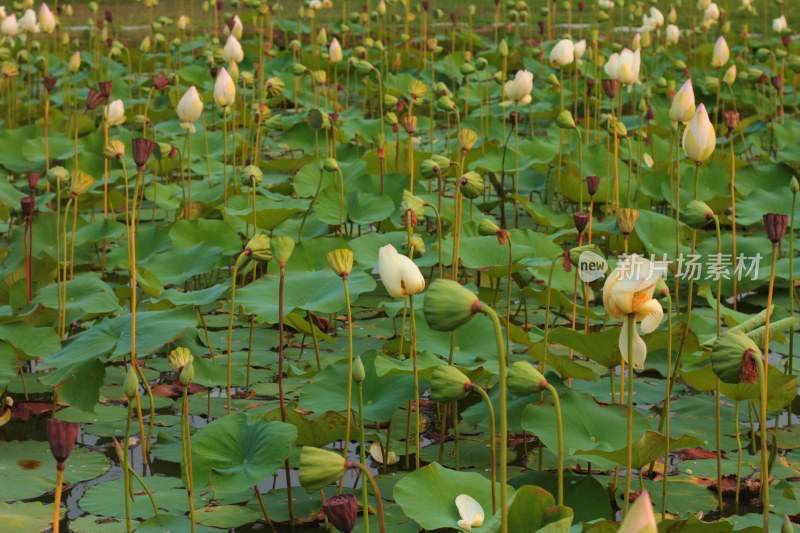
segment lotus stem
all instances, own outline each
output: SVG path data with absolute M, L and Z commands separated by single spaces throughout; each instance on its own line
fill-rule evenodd
M 360 433 L 360 460 L 361 464 L 366 464 L 366 451 L 365 447 L 366 443 L 364 421 L 363 394 L 363 383 L 359 380 L 358 385 L 359 419 Z M 367 484 L 362 482 L 362 492 L 364 515 L 364 532 L 369 533 L 370 529 L 369 524 L 369 504 Z M 384 457 L 384 461 L 388 460 L 388 455 Z
M 189 514 L 192 533 L 196 532 L 196 524 L 194 506 L 194 496 L 193 473 L 191 443 L 191 429 L 189 417 L 189 407 L 187 391 L 188 389 L 187 385 L 183 385 L 182 390 L 182 407 L 181 411 L 182 437 L 182 442 L 184 453 L 184 464 L 186 479 L 186 485 L 189 507 Z
M 285 357 L 284 307 L 285 274 L 286 272 L 285 263 L 280 261 L 279 300 L 279 358 L 278 373 L 279 397 L 281 421 L 286 423 L 286 412 L 283 379 L 283 368 Z M 287 490 L 289 518 L 291 528 L 293 529 L 295 524 L 292 493 L 291 471 L 288 457 L 285 461 L 285 474 Z
M 635 318 L 635 314 L 631 313 L 626 317 L 628 329 L 628 336 L 627 340 L 628 352 L 628 378 L 627 413 L 627 439 L 626 460 L 625 489 L 623 507 L 623 517 L 628 515 L 628 511 L 631 490 L 632 468 L 633 428 L 633 383 L 634 379 L 633 348 L 633 342 L 636 325 Z
M 489 414 L 490 424 L 490 467 L 491 475 L 492 513 L 494 514 L 497 509 L 496 485 L 497 485 L 496 475 L 497 465 L 496 451 L 497 445 L 496 419 L 493 405 L 487 392 L 479 386 L 473 384 L 472 389 L 476 391 L 486 403 Z M 457 427 L 457 422 L 454 426 Z
M 131 397 L 128 400 L 125 439 L 122 447 L 123 453 L 123 472 L 124 494 L 126 525 L 127 533 L 131 533 L 131 514 L 130 503 L 133 498 L 131 491 L 130 476 L 129 453 L 129 446 L 133 413 L 132 410 Z
M 756 354 L 751 354 L 752 359 L 756 364 L 759 372 L 758 376 L 760 396 L 760 441 L 761 447 L 760 454 L 761 462 L 760 470 L 761 492 L 761 497 L 763 508 L 763 525 L 764 531 L 769 531 L 769 472 L 767 442 L 767 429 L 766 425 L 767 413 L 767 402 L 768 394 L 766 372 L 766 366 L 762 358 Z
M 231 281 L 232 286 L 231 291 L 231 302 L 230 306 L 228 330 L 227 341 L 227 379 L 226 383 L 227 413 L 230 415 L 232 411 L 232 346 L 233 326 L 235 315 L 235 303 L 236 285 L 239 268 L 247 257 L 246 251 L 239 254 L 232 270 Z
M 558 497 L 557 504 L 561 507 L 564 503 L 564 473 L 563 432 L 562 414 L 560 400 L 558 393 L 554 386 L 548 383 L 547 383 L 546 387 L 552 395 L 556 412 L 557 422 L 558 450 L 557 454 L 558 458 Z
M 346 424 L 345 439 L 343 445 L 343 456 L 347 461 L 348 449 L 350 440 L 352 419 L 352 401 L 354 353 L 353 348 L 352 315 L 350 301 L 350 297 L 348 277 L 343 275 L 342 278 L 344 287 L 346 306 L 348 329 L 348 373 L 346 419 Z M 344 475 L 340 478 L 339 493 L 341 493 L 343 486 Z

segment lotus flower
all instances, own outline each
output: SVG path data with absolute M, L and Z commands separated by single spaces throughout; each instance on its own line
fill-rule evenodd
M 643 491 L 630 509 L 627 515 L 620 526 L 618 533 L 656 533 L 658 529 L 655 516 L 654 511 L 649 492 Z
M 177 106 L 177 113 L 180 120 L 182 128 L 187 129 L 191 132 L 195 132 L 194 122 L 200 118 L 203 110 L 203 104 L 197 91 L 195 86 L 191 86 L 182 97 Z
M 2 24 L 0 24 L 0 32 L 6 37 L 12 38 L 18 33 L 19 29 L 19 25 L 15 14 L 11 14 L 2 20 Z
M 720 12 L 718 7 L 716 3 L 710 3 L 705 10 L 703 19 L 706 24 L 710 26 L 717 23 L 720 16 Z
M 222 67 L 217 75 L 214 86 L 214 97 L 215 101 L 219 106 L 224 107 L 230 106 L 234 103 L 236 94 L 236 88 L 233 80 L 224 67 Z
M 55 29 L 56 25 L 56 20 L 53 14 L 49 8 L 46 3 L 42 3 L 39 10 L 39 19 L 40 27 L 42 31 L 48 34 L 52 33 Z
M 419 269 L 413 261 L 407 257 L 398 253 L 392 245 L 388 244 L 379 249 L 378 270 L 381 280 L 390 296 L 394 298 L 402 298 L 422 292 L 425 287 L 425 280 Z
M 715 148 L 716 142 L 716 135 L 712 124 L 708 116 L 705 106 L 702 103 L 697 109 L 689 124 L 684 131 L 683 140 L 683 146 L 684 150 L 689 157 L 697 163 L 701 163 L 710 157 Z
M 223 49 L 223 57 L 227 63 L 231 63 L 232 62 L 239 63 L 244 59 L 244 54 L 241 45 L 235 36 L 231 34 L 228 37 L 225 45 Z
M 573 40 L 567 39 L 562 39 L 552 48 L 550 55 L 550 62 L 552 67 L 563 67 L 574 62 L 575 57 Z
M 243 31 L 243 25 L 241 20 L 238 15 L 234 15 L 234 16 L 229 22 L 225 29 L 226 33 L 234 36 L 238 40 L 242 39 Z
M 115 126 L 123 124 L 126 119 L 123 101 L 120 99 L 116 99 L 105 107 L 104 115 L 109 126 Z
M 626 48 L 619 54 L 615 53 L 610 56 L 604 67 L 606 73 L 610 79 L 617 80 L 622 84 L 632 84 L 638 81 L 641 59 L 640 50 L 634 52 Z
M 665 41 L 667 45 L 673 45 L 678 44 L 680 37 L 680 31 L 677 26 L 673 24 L 669 24 L 666 28 L 666 34 Z
M 603 300 L 605 308 L 609 315 L 615 318 L 625 318 L 620 335 L 619 346 L 624 361 L 632 361 L 635 369 L 643 369 L 647 353 L 647 347 L 637 330 L 636 323 L 641 322 L 642 333 L 646 334 L 655 330 L 663 319 L 663 307 L 653 296 L 657 281 L 663 273 L 663 269 L 658 268 L 645 258 L 633 253 L 618 264 L 605 283 L 603 291 Z M 628 354 L 628 331 L 633 327 L 633 354 Z M 626 319 L 632 315 L 632 320 Z
M 68 66 L 70 73 L 77 73 L 80 68 L 81 64 L 81 55 L 79 51 L 75 51 L 70 58 Z
M 516 74 L 514 80 L 507 82 L 505 86 L 506 94 L 510 100 L 518 104 L 524 105 L 530 103 L 532 98 L 531 93 L 533 86 L 533 73 L 526 70 L 519 70 Z
M 724 36 L 719 36 L 714 45 L 712 59 L 712 67 L 719 68 L 725 65 L 728 61 L 730 57 L 730 50 Z
M 727 70 L 723 77 L 723 82 L 728 85 L 733 85 L 737 77 L 737 68 L 735 64 L 732 64 Z
M 670 119 L 676 122 L 685 123 L 689 122 L 694 115 L 696 110 L 695 99 L 691 79 L 688 79 L 676 94 L 672 102 L 669 113 Z
M 483 525 L 485 514 L 483 509 L 479 502 L 467 494 L 461 494 L 456 497 L 455 503 L 461 518 L 457 523 L 458 527 L 470 532 L 473 527 L 479 527 Z
M 342 61 L 343 57 L 342 49 L 338 39 L 334 38 L 331 43 L 329 47 L 329 57 L 331 62 L 336 63 Z
M 785 15 L 781 15 L 780 17 L 773 19 L 772 24 L 772 28 L 773 32 L 778 33 L 782 33 L 788 30 L 788 26 Z
M 27 33 L 31 34 L 39 32 L 39 27 L 37 23 L 36 17 L 36 13 L 31 9 L 27 9 L 23 16 L 19 20 L 19 29 Z

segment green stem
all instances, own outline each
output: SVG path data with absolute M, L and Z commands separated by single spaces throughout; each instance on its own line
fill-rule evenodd
M 346 425 L 345 440 L 343 448 L 343 457 L 347 459 L 348 448 L 350 440 L 352 412 L 353 362 L 353 346 L 352 319 L 349 290 L 349 286 L 347 277 L 343 277 L 344 290 L 345 294 L 348 329 L 348 372 Z M 339 492 L 341 493 L 344 475 L 340 480 Z
M 496 452 L 496 444 L 497 438 L 495 413 L 493 405 L 490 398 L 485 390 L 478 386 L 473 384 L 472 389 L 476 391 L 482 398 L 486 404 L 489 413 L 490 421 L 490 467 L 491 475 L 492 513 L 494 514 L 497 508 L 496 495 L 496 471 L 497 467 Z
M 416 469 L 420 469 L 421 449 L 421 438 L 420 434 L 421 422 L 421 414 L 419 376 L 418 363 L 416 347 L 416 325 L 414 299 L 414 295 L 410 293 L 409 297 L 410 329 L 409 348 L 413 363 L 415 398 L 415 465 Z
M 742 455 L 743 451 L 739 425 L 740 409 L 740 401 L 735 401 L 735 415 L 734 419 L 735 425 L 735 433 L 737 445 L 737 475 L 735 499 L 736 510 L 738 511 L 740 493 L 741 483 L 741 472 L 743 460 Z
M 129 465 L 129 445 L 132 421 L 132 407 L 131 398 L 128 398 L 128 411 L 127 415 L 125 439 L 123 446 L 123 472 L 124 494 L 125 507 L 126 527 L 127 532 L 131 533 L 131 516 L 130 501 L 132 497 L 130 490 Z
M 671 391 L 669 387 L 672 359 L 672 332 L 673 328 L 672 305 L 672 297 L 667 289 L 666 294 L 668 305 L 668 323 L 667 372 L 666 380 L 667 382 L 667 391 L 665 399 L 664 413 L 662 419 L 665 424 L 665 450 L 663 468 L 664 468 L 662 480 L 663 484 L 662 493 L 662 522 L 666 517 L 668 489 L 669 462 L 670 446 L 670 423 Z
M 233 327 L 235 315 L 235 306 L 236 284 L 238 272 L 241 265 L 247 257 L 246 252 L 241 252 L 237 258 L 232 271 L 231 282 L 232 283 L 227 342 L 227 377 L 226 386 L 227 408 L 227 413 L 231 415 L 232 409 L 232 345 Z
M 193 480 L 191 442 L 189 415 L 189 408 L 187 391 L 188 387 L 184 384 L 182 395 L 182 424 L 184 428 L 183 433 L 183 443 L 185 461 L 184 466 L 186 478 L 186 486 L 188 498 L 191 533 L 195 533 L 196 529 L 195 513 L 194 508 L 194 493 Z
M 760 395 L 760 427 L 761 461 L 760 473 L 761 489 L 762 492 L 761 496 L 763 508 L 763 527 L 764 531 L 769 531 L 769 477 L 766 422 L 767 416 L 767 394 L 766 371 L 764 362 L 758 354 L 752 354 L 751 357 L 758 367 L 759 377 L 758 375 Z
M 372 487 L 375 496 L 379 521 L 379 525 L 380 533 L 386 533 L 383 506 L 380 491 L 376 481 L 369 470 L 364 464 L 348 461 L 346 464 L 346 468 L 356 468 L 360 470 L 365 478 L 367 479 Z M 364 517 L 365 521 L 368 520 L 368 508 L 364 510 Z
M 627 515 L 629 506 L 632 472 L 633 427 L 633 382 L 634 378 L 633 349 L 633 342 L 636 324 L 635 319 L 635 314 L 631 313 L 625 318 L 628 322 L 628 336 L 627 340 L 628 350 L 628 388 L 627 399 L 627 449 L 626 460 L 625 489 L 623 505 L 623 516 Z
M 500 487 L 501 533 L 508 533 L 507 479 L 507 449 L 508 431 L 506 385 L 506 357 L 502 329 L 498 315 L 490 306 L 482 303 L 480 310 L 490 318 L 494 326 L 497 346 L 499 366 L 500 430 Z
M 556 412 L 557 421 L 558 451 L 558 505 L 561 506 L 564 504 L 564 469 L 563 465 L 564 461 L 563 444 L 563 431 L 562 416 L 560 400 L 558 393 L 554 386 L 548 383 L 546 387 L 552 395 Z
M 365 434 L 363 401 L 363 383 L 359 380 L 358 385 L 359 419 L 360 431 L 360 461 L 362 464 L 366 464 L 366 451 L 365 447 L 366 443 Z M 367 484 L 362 482 L 362 492 L 364 515 L 364 532 L 369 533 L 369 505 Z M 388 456 L 384 456 L 384 461 L 388 460 Z
M 551 300 L 551 293 L 552 281 L 555 268 L 558 261 L 563 259 L 561 255 L 554 257 L 551 263 L 548 275 L 548 280 L 546 288 L 547 291 L 545 301 L 545 313 L 544 334 L 544 338 L 543 342 L 544 346 L 541 370 L 542 375 L 544 376 L 546 372 L 548 355 L 549 323 Z
M 716 378 L 715 389 L 715 421 L 716 439 L 717 487 L 717 494 L 719 509 L 721 511 L 723 507 L 722 484 L 722 461 L 721 438 L 721 382 L 719 378 Z M 717 327 L 716 332 L 718 338 L 721 334 L 721 317 L 722 297 L 721 290 L 722 276 L 718 276 L 717 283 L 717 296 L 716 317 Z M 716 231 L 718 261 L 722 259 L 722 248 L 721 233 L 719 217 L 715 215 L 714 219 Z

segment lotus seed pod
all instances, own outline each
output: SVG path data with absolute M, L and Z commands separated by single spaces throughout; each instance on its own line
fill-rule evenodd
M 345 472 L 346 466 L 346 462 L 342 455 L 326 449 L 304 446 L 301 451 L 299 470 L 299 475 L 300 483 L 309 494 L 318 491 L 327 485 L 335 481 Z
M 436 366 L 433 372 L 430 383 L 431 393 L 431 399 L 440 403 L 447 403 L 460 400 L 466 397 L 469 393 L 473 385 L 467 376 L 454 366 L 446 365 Z
M 587 253 L 592 253 L 601 257 L 602 257 L 602 251 L 596 244 L 592 243 L 593 244 L 589 244 L 571 248 L 568 253 L 569 257 L 570 264 L 576 268 L 580 268 L 580 258 L 582 254 Z
M 435 331 L 451 331 L 469 322 L 473 315 L 481 310 L 482 304 L 476 295 L 455 281 L 443 279 L 438 279 L 433 282 L 428 290 L 424 303 L 424 315 L 429 326 Z
M 333 158 L 326 158 L 323 162 L 323 167 L 325 171 L 330 172 L 335 172 L 339 171 L 339 166 L 337 160 Z
M 691 200 L 684 209 L 683 218 L 687 225 L 693 229 L 698 230 L 703 228 L 713 219 L 714 215 L 713 210 L 704 202 L 697 200 Z
M 498 232 L 502 231 L 500 227 L 489 219 L 484 218 L 480 222 L 478 226 L 478 231 L 479 235 L 484 236 L 497 236 Z
M 527 396 L 539 391 L 547 386 L 547 382 L 544 376 L 532 365 L 526 361 L 516 361 L 510 365 L 507 376 L 507 386 L 509 391 L 516 396 Z
M 354 253 L 349 249 L 337 249 L 329 252 L 326 256 L 327 262 L 335 274 L 343 278 L 347 278 L 352 271 L 354 260 Z
M 634 227 L 639 215 L 639 210 L 632 208 L 619 208 L 616 215 L 617 226 L 624 235 L 628 235 L 633 232 Z
M 474 171 L 470 171 L 462 176 L 459 181 L 460 189 L 465 198 L 472 199 L 479 198 L 484 192 L 484 180 L 483 176 Z
M 79 196 L 85 193 L 94 185 L 95 181 L 88 173 L 79 170 L 72 172 L 70 180 L 70 194 L 74 197 Z
M 557 115 L 556 119 L 556 123 L 560 128 L 565 129 L 572 129 L 576 127 L 576 124 L 573 117 L 571 112 L 565 108 Z
M 246 245 L 244 251 L 244 255 L 261 262 L 266 262 L 272 260 L 272 251 L 270 242 L 271 240 L 267 234 L 260 233 L 253 236 Z
M 461 128 L 458 134 L 458 141 L 463 151 L 468 151 L 472 149 L 476 143 L 478 138 L 478 134 L 474 130 L 467 128 Z
M 170 351 L 167 361 L 172 370 L 180 374 L 183 368 L 193 360 L 193 356 L 190 350 L 184 347 L 179 347 Z
M 109 140 L 105 145 L 103 150 L 103 154 L 105 158 L 110 159 L 123 159 L 125 152 L 125 146 L 123 142 L 118 140 Z
M 288 236 L 278 235 L 280 236 L 273 236 L 270 241 L 270 245 L 272 252 L 272 254 L 276 261 L 281 265 L 285 265 L 290 258 L 295 246 L 295 242 L 294 239 Z
M 774 243 L 777 243 L 781 241 L 786 232 L 788 221 L 788 216 L 783 214 L 769 213 L 762 216 L 768 238 Z

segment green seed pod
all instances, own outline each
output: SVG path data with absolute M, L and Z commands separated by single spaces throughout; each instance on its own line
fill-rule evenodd
M 757 344 L 744 333 L 737 331 L 729 331 L 717 338 L 712 348 L 711 355 L 712 370 L 721 381 L 732 384 L 756 382 L 758 377 L 758 368 L 752 357 L 763 357 Z
M 459 180 L 460 189 L 465 198 L 472 199 L 480 197 L 484 191 L 484 180 L 483 176 L 474 171 L 470 171 L 463 175 Z
M 182 385 L 187 386 L 193 383 L 195 374 L 193 365 L 193 361 L 190 360 L 182 370 L 179 374 L 179 378 Z
M 272 260 L 271 238 L 266 234 L 260 233 L 253 236 L 246 245 L 244 250 L 245 254 L 244 255 L 261 262 L 266 262 Z
M 502 229 L 489 219 L 484 218 L 480 222 L 478 226 L 478 231 L 479 235 L 484 236 L 496 236 Z
M 593 243 L 594 244 L 585 245 L 571 248 L 569 251 L 569 259 L 571 264 L 576 268 L 580 268 L 580 256 L 584 253 L 590 252 L 596 254 L 601 257 L 603 256 L 602 251 L 597 245 Z
M 565 129 L 572 129 L 576 127 L 576 124 L 573 117 L 571 112 L 565 108 L 557 115 L 556 119 L 556 123 L 560 128 Z
M 626 235 L 632 233 L 639 215 L 639 210 L 632 208 L 619 208 L 616 215 L 617 225 L 622 233 Z
M 482 304 L 476 295 L 455 281 L 443 279 L 437 279 L 431 285 L 426 294 L 423 308 L 426 321 L 433 330 L 440 331 L 451 331 L 469 322 L 473 315 L 481 310 Z
M 57 181 L 65 182 L 69 180 L 70 176 L 69 172 L 62 166 L 55 166 L 50 168 L 48 172 L 48 176 L 53 178 Z
M 698 230 L 704 228 L 712 219 L 713 221 L 714 214 L 710 207 L 704 202 L 696 200 L 691 200 L 684 209 L 683 214 L 684 222 L 693 229 Z
M 109 140 L 105 145 L 103 149 L 103 154 L 106 159 L 116 160 L 123 159 L 125 152 L 125 147 L 124 143 L 118 140 Z
M 784 515 L 782 521 L 781 529 L 781 533 L 794 533 L 794 527 L 788 515 Z
M 418 234 L 413 234 L 410 238 L 406 248 L 414 250 L 414 256 L 420 257 L 425 255 L 426 251 L 426 246 L 424 241 Z
M 244 167 L 242 171 L 243 180 L 247 183 L 260 184 L 263 180 L 263 173 L 257 166 L 253 165 L 249 165 Z
M 466 397 L 472 388 L 472 384 L 468 377 L 454 366 L 446 365 L 441 365 L 434 369 L 430 383 L 431 391 L 431 399 L 440 403 L 447 403 L 460 400 Z
M 527 396 L 539 391 L 547 386 L 547 382 L 544 376 L 532 365 L 526 361 L 516 361 L 510 365 L 507 376 L 507 386 L 509 391 L 516 396 Z
M 74 196 L 79 196 L 85 193 L 94 185 L 95 181 L 88 173 L 79 170 L 72 172 L 70 186 L 70 194 Z
M 273 236 L 270 241 L 270 245 L 273 257 L 277 260 L 279 264 L 284 265 L 288 262 L 295 246 L 295 242 L 294 239 L 288 236 L 278 235 L 280 236 Z
M 326 158 L 323 162 L 323 167 L 325 171 L 330 172 L 335 172 L 339 171 L 339 166 L 337 160 L 333 158 Z
M 299 475 L 300 483 L 309 494 L 318 491 L 327 485 L 337 480 L 346 471 L 346 462 L 342 455 L 326 449 L 304 446 L 301 451 L 299 471 Z

